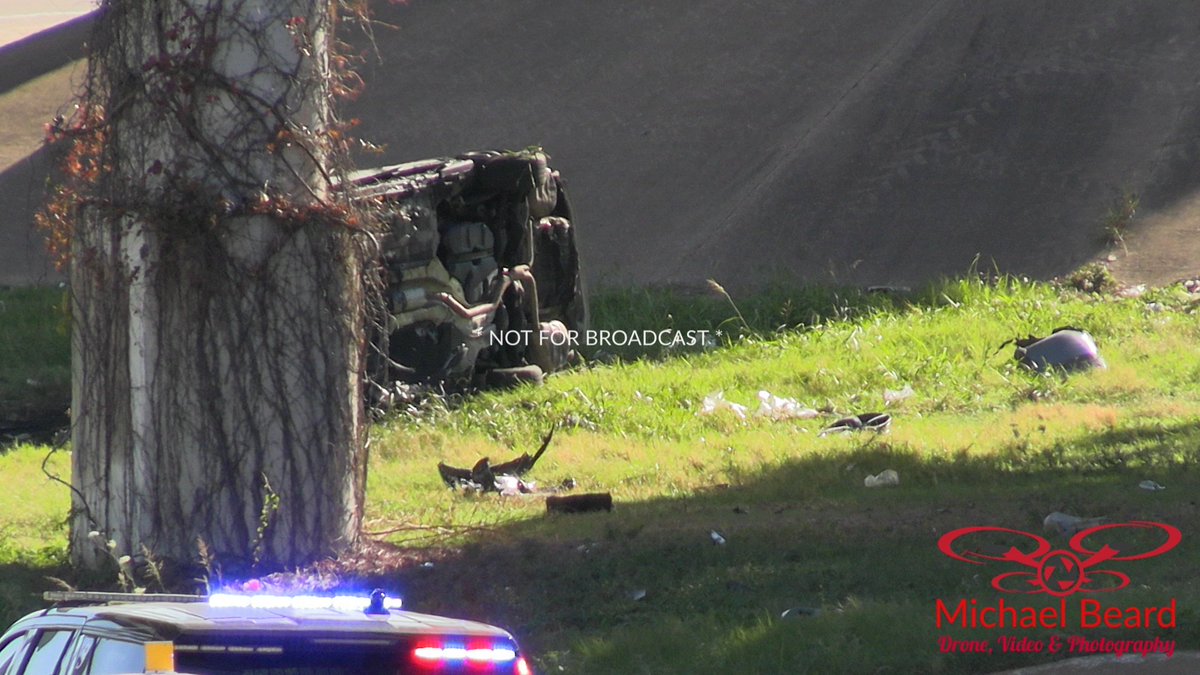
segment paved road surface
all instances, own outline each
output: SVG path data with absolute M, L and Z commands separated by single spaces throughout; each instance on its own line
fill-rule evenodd
M 43 125 L 68 103 L 79 66 L 71 64 L 81 57 L 87 24 L 85 15 L 96 7 L 92 0 L 0 0 L 0 285 L 50 284 L 60 280 L 43 252 L 42 237 L 32 226 L 32 216 L 43 196 L 47 166 L 40 153 Z
M 93 0 L 0 0 L 0 47 L 22 39 L 39 32 L 83 15 L 95 9 L 98 3 Z

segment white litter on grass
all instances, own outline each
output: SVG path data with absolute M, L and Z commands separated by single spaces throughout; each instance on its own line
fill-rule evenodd
M 755 414 L 760 417 L 766 417 L 772 420 L 777 421 L 792 419 L 811 419 L 817 417 L 819 413 L 813 409 L 804 407 L 795 399 L 776 396 L 764 390 L 758 392 L 759 407 Z
M 878 487 L 887 487 L 899 485 L 900 479 L 898 474 L 895 470 L 889 469 L 877 475 L 868 475 L 864 480 L 864 485 L 869 488 Z
M 713 529 L 710 533 L 710 538 L 715 545 L 725 545 L 727 541 L 720 533 Z
M 764 390 L 758 392 L 759 407 L 753 414 L 757 417 L 762 417 L 775 421 L 781 421 L 793 419 L 812 419 L 819 415 L 818 411 L 802 406 L 796 399 L 780 397 Z M 747 419 L 749 410 L 746 406 L 726 400 L 722 390 L 706 396 L 697 415 L 709 416 L 726 410 L 740 419 Z
M 912 397 L 915 393 L 911 386 L 905 385 L 901 390 L 885 390 L 883 394 L 884 404 L 888 406 L 901 402 Z
M 708 416 L 716 414 L 723 411 L 729 411 L 740 419 L 746 419 L 747 415 L 747 409 L 745 406 L 727 401 L 724 397 L 723 391 L 719 391 L 706 397 L 703 401 L 701 408 L 697 414 L 703 416 Z
M 523 482 L 518 477 L 509 475 L 496 476 L 495 483 L 495 487 L 501 496 L 516 496 L 536 490 L 536 484 L 531 482 Z
M 1099 525 L 1106 519 L 1103 517 L 1083 518 L 1060 512 L 1053 512 L 1046 516 L 1043 522 L 1044 530 L 1049 533 L 1068 537 L 1073 536 L 1079 532 Z
M 1138 484 L 1141 489 L 1151 491 L 1156 491 L 1165 490 L 1166 487 L 1152 480 L 1144 480 Z

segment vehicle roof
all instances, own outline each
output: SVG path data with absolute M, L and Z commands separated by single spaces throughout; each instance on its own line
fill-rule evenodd
M 140 602 L 50 609 L 43 616 L 64 615 L 81 616 L 88 620 L 108 620 L 121 625 L 144 627 L 161 634 L 270 633 L 308 634 L 319 633 L 369 634 L 373 636 L 452 635 L 511 638 L 510 634 L 501 628 L 478 622 L 398 610 L 379 615 L 371 615 L 356 610 L 277 608 L 215 607 L 203 602 L 188 603 L 170 602 Z
M 450 187 L 458 184 L 466 178 L 475 167 L 474 161 L 463 159 L 444 158 L 418 161 L 353 172 L 347 178 L 347 183 L 353 187 L 355 195 L 362 198 L 385 197 L 389 199 L 403 199 L 419 192 L 427 190 L 436 185 Z

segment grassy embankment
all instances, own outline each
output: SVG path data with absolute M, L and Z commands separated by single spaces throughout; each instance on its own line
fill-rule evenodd
M 942 635 L 986 639 L 1027 633 L 935 628 L 934 600 L 996 602 L 989 580 L 1012 567 L 975 567 L 944 557 L 935 546 L 940 534 L 963 526 L 994 525 L 1039 533 L 1049 512 L 1172 523 L 1185 533 L 1181 546 L 1159 558 L 1110 565 L 1133 579 L 1129 588 L 1096 596 L 1109 606 L 1157 606 L 1177 601 L 1177 627 L 1086 631 L 1090 637 L 1166 636 L 1183 648 L 1200 648 L 1200 591 L 1192 565 L 1199 555 L 1196 462 L 1200 457 L 1200 324 L 1193 299 L 1167 290 L 1139 300 L 1084 296 L 1034 284 L 947 284 L 905 300 L 827 291 L 771 292 L 739 303 L 744 323 L 723 300 L 636 292 L 603 297 L 596 304 L 597 325 L 614 329 L 723 328 L 719 348 L 596 365 L 551 378 L 546 387 L 482 395 L 459 402 L 434 402 L 383 421 L 374 431 L 367 528 L 397 548 L 343 563 L 340 573 L 348 585 L 355 571 L 403 594 L 414 609 L 480 618 L 510 627 L 530 648 L 542 670 L 573 672 L 985 672 L 1048 658 L 995 653 L 983 657 L 940 654 L 935 641 Z M 36 603 L 26 584 L 56 569 L 64 539 L 65 490 L 39 477 L 43 448 L 26 446 L 0 457 L 6 487 L 0 530 L 0 612 Z M 484 454 L 497 461 L 535 448 L 542 433 L 566 421 L 530 478 L 547 487 L 573 477 L 580 491 L 612 491 L 617 505 L 612 513 L 547 517 L 538 497 L 463 496 L 443 488 L 434 469 L 438 460 L 466 466 Z M 1075 324 L 1095 335 L 1109 369 L 1067 376 L 1031 374 L 996 349 L 1004 339 Z M 826 411 L 818 420 L 777 421 L 696 415 L 704 397 L 716 391 L 754 410 L 759 389 Z M 819 437 L 821 426 L 842 414 L 882 410 L 884 392 L 907 386 L 916 393 L 888 410 L 895 418 L 890 433 Z M 1104 540 L 1125 551 L 1153 543 L 1137 533 L 1117 529 Z M 862 479 L 890 467 L 900 473 L 899 487 L 868 490 Z M 1082 633 L 1070 628 L 1027 632 L 1033 637 Z M 1007 598 L 1008 603 L 1043 606 L 1045 597 Z M 1147 478 L 1167 487 L 1155 493 L 1137 488 Z M 997 548 L 1010 542 L 986 537 L 974 545 Z M 719 531 L 728 543 L 713 545 L 709 531 Z
M 0 289 L 0 433 L 21 433 L 26 427 L 37 427 L 64 419 L 70 396 L 69 323 L 66 307 L 66 292 L 61 289 L 39 288 Z

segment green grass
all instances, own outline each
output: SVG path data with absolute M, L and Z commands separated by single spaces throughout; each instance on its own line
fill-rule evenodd
M 1111 245 L 1117 245 L 1124 246 L 1126 235 L 1135 215 L 1140 202 L 1140 196 L 1135 192 L 1126 188 L 1118 197 L 1114 198 L 1103 220 L 1104 241 Z
M 17 429 L 27 424 L 36 424 L 43 419 L 62 416 L 70 401 L 70 382 L 69 319 L 66 307 L 66 292 L 61 289 L 38 288 L 0 289 L 0 431 L 10 426 Z
M 0 619 L 5 627 L 21 615 L 41 605 L 41 591 L 50 589 L 47 576 L 62 577 L 69 575 L 65 563 L 66 522 L 70 504 L 69 493 L 63 485 L 54 482 L 41 471 L 44 459 L 47 471 L 64 479 L 70 477 L 69 454 L 64 452 L 51 453 L 48 448 L 30 445 L 17 445 L 0 454 L 0 475 L 3 485 L 0 497 Z
M 987 657 L 939 654 L 937 636 L 980 637 L 979 632 L 935 629 L 934 598 L 996 600 L 988 580 L 1002 570 L 975 568 L 939 554 L 937 537 L 960 526 L 995 525 L 1038 533 L 1049 512 L 1171 523 L 1185 532 L 1181 547 L 1159 558 L 1114 565 L 1134 582 L 1104 601 L 1148 606 L 1178 600 L 1178 628 L 1097 632 L 1110 637 L 1161 636 L 1176 640 L 1180 649 L 1200 649 L 1200 590 L 1190 564 L 1200 555 L 1196 503 L 1200 449 L 1200 326 L 1193 298 L 1164 289 L 1141 299 L 1119 299 L 1005 280 L 943 284 L 909 297 L 784 288 L 736 301 L 744 322 L 723 297 L 636 291 L 604 295 L 593 304 L 598 329 L 723 329 L 716 348 L 675 352 L 595 354 L 584 368 L 549 378 L 546 386 L 427 402 L 374 428 L 366 528 L 377 542 L 365 554 L 320 567 L 321 579 L 337 572 L 345 585 L 379 585 L 401 593 L 413 609 L 477 618 L 509 627 L 533 653 L 540 672 L 598 673 L 739 672 L 986 672 L 1047 660 L 999 653 Z M 573 477 L 581 491 L 611 491 L 617 504 L 612 513 L 546 517 L 541 497 L 466 496 L 444 489 L 434 468 L 439 461 L 468 466 L 485 454 L 497 462 L 534 449 L 547 429 L 562 424 L 549 450 L 529 478 L 546 488 Z M 33 492 L 20 496 L 22 517 L 6 529 L 0 564 L 22 569 L 26 583 L 61 560 L 66 490 L 39 478 L 40 449 L 24 448 L 0 458 L 0 474 Z M 1109 369 L 1069 376 L 1032 374 L 1014 363 L 1002 341 L 1064 325 L 1083 327 L 1095 336 Z M 824 411 L 817 420 L 779 422 L 697 414 L 704 397 L 717 391 L 754 410 L 761 389 Z M 895 419 L 890 433 L 820 438 L 820 428 L 839 415 L 884 409 L 883 391 L 912 386 L 914 396 L 888 409 Z M 896 488 L 866 489 L 862 478 L 889 468 L 900 472 Z M 1148 542 L 1118 530 L 1110 542 L 1125 549 Z M 815 616 L 781 619 L 784 609 L 819 609 Z M 1159 493 L 1137 488 L 1145 478 L 1168 486 Z M 713 545 L 709 531 L 721 532 L 728 544 Z

